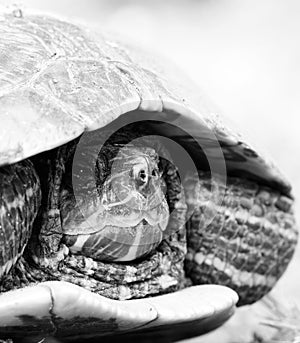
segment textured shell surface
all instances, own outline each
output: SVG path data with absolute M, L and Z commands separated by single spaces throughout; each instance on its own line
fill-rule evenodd
M 123 42 L 113 40 L 110 36 L 93 34 L 87 29 L 52 17 L 26 14 L 21 17 L 5 13 L 0 19 L 1 48 L 0 113 L 1 122 L 0 135 L 0 165 L 16 162 L 43 151 L 54 148 L 75 138 L 85 131 L 98 129 L 108 124 L 124 113 L 133 114 L 138 110 L 151 112 L 151 118 L 173 123 L 178 127 L 182 127 L 201 142 L 207 149 L 208 158 L 219 159 L 211 137 L 211 132 L 218 139 L 227 160 L 226 167 L 230 170 L 248 173 L 251 169 L 251 174 L 290 193 L 290 185 L 273 164 L 251 148 L 238 134 L 231 131 L 223 124 L 221 118 L 209 109 L 195 87 L 174 67 L 160 64 L 154 59 Z M 161 124 L 160 131 L 165 135 L 175 136 L 181 133 L 170 132 Z

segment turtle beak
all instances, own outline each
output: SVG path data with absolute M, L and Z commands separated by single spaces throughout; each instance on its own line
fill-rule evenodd
M 38 339 L 45 336 L 56 337 L 63 342 L 78 339 L 81 343 L 84 339 L 101 337 L 101 341 L 118 342 L 130 340 L 152 342 L 154 338 L 169 341 L 186 338 L 205 333 L 221 325 L 233 314 L 238 297 L 234 291 L 224 286 L 212 285 L 193 286 L 174 293 L 148 298 L 124 301 L 112 300 L 91 292 L 73 284 L 61 281 L 48 281 L 31 287 L 10 291 L 0 295 L 0 336 L 16 338 L 25 335 Z

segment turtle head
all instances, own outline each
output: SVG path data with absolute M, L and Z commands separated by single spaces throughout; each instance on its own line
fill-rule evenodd
M 158 167 L 159 159 L 157 154 L 153 148 L 146 147 L 124 146 L 113 160 L 110 177 L 108 179 L 104 188 L 112 191 L 119 200 L 127 206 L 132 207 L 132 209 L 141 211 L 145 213 L 158 206 L 164 201 L 165 195 L 164 196 L 165 183 L 160 172 Z
M 81 203 L 77 201 L 75 205 L 63 223 L 65 235 L 65 241 L 73 253 L 79 253 L 99 260 L 130 261 L 146 255 L 157 247 L 163 239 L 163 234 L 168 224 L 169 216 L 169 209 L 165 194 L 166 187 L 159 168 L 159 157 L 155 150 L 149 147 L 139 147 L 130 144 L 118 147 L 118 153 L 108 161 L 108 165 L 106 178 L 99 177 L 100 183 L 96 192 L 90 192 L 90 198 Z M 100 153 L 98 159 L 108 159 Z M 70 201 L 66 197 L 64 201 Z

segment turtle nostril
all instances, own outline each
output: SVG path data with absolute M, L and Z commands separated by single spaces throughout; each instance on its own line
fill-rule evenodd
M 153 169 L 151 175 L 154 177 L 158 177 L 159 175 L 159 173 L 157 169 Z

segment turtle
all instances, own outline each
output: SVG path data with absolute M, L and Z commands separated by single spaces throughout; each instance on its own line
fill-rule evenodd
M 56 336 L 61 342 L 100 339 L 111 342 L 127 339 L 138 341 L 172 341 L 204 333 L 221 325 L 234 313 L 235 307 L 257 301 L 270 291 L 284 272 L 293 255 L 298 237 L 293 211 L 293 198 L 291 186 L 275 165 L 224 124 L 224 119 L 211 110 L 195 86 L 175 67 L 110 34 L 100 34 L 68 20 L 19 10 L 2 12 L 0 20 L 0 261 L 0 338 L 21 341 L 26 337 L 31 341 Z

